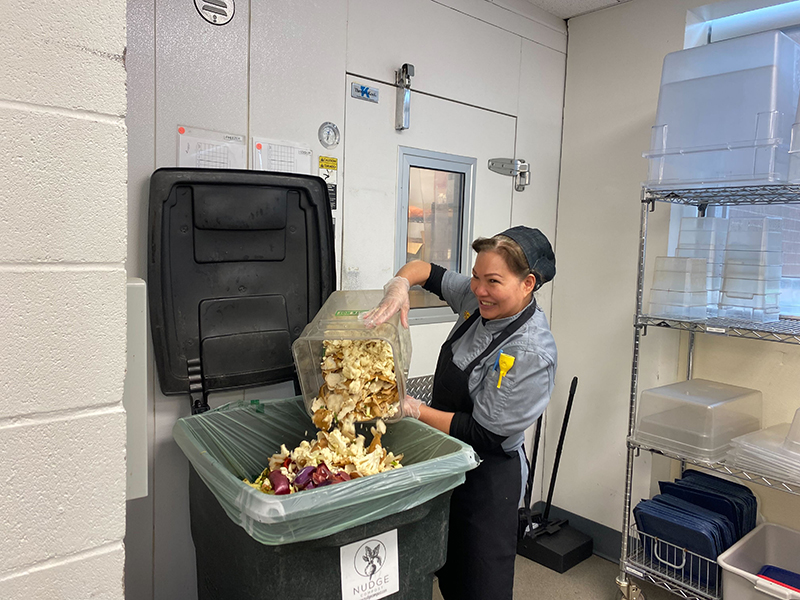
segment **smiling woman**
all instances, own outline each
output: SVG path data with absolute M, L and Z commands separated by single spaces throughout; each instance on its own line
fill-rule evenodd
M 477 254 L 471 278 L 432 263 L 417 260 L 404 265 L 384 289 L 385 295 L 379 306 L 365 316 L 367 326 L 377 326 L 399 311 L 406 327 L 409 307 L 408 290 L 418 284 L 441 297 L 460 318 L 441 349 L 434 376 L 433 397 L 430 407 L 411 397 L 405 398 L 404 413 L 472 445 L 482 459 L 480 466 L 467 474 L 465 484 L 452 493 L 447 562 L 438 573 L 441 593 L 448 600 L 510 600 L 512 595 L 518 504 L 527 463 L 521 449 L 524 432 L 544 411 L 552 391 L 556 364 L 556 347 L 543 312 L 538 307 L 532 293 L 555 276 L 555 258 L 548 240 L 538 229 L 519 226 L 490 238 L 480 238 L 471 245 Z

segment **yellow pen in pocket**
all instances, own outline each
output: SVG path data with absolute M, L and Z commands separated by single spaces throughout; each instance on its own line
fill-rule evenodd
M 500 388 L 503 377 L 507 375 L 508 372 L 512 367 L 515 361 L 515 357 L 505 354 L 501 352 L 498 358 L 499 375 L 498 379 L 497 388 Z

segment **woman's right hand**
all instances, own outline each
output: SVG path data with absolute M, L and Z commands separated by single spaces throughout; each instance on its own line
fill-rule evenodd
M 409 295 L 410 283 L 405 277 L 395 276 L 384 286 L 384 296 L 378 306 L 363 315 L 363 321 L 368 328 L 373 328 L 385 322 L 399 311 L 401 316 L 401 322 L 404 327 L 408 329 L 408 313 L 410 306 Z

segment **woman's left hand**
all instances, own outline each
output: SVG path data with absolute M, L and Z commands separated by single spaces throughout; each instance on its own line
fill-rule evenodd
M 358 318 L 362 319 L 367 328 L 373 328 L 385 322 L 395 314 L 400 311 L 402 325 L 408 330 L 408 313 L 410 305 L 409 296 L 410 283 L 407 279 L 401 276 L 394 276 L 384 287 L 384 296 L 378 306 L 366 313 L 363 314 Z

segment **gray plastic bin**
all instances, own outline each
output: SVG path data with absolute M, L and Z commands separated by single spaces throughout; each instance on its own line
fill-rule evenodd
M 757 574 L 765 564 L 800 573 L 800 532 L 771 523 L 764 523 L 756 528 L 718 557 L 718 564 L 723 568 L 723 591 L 725 600 L 766 600 L 770 598 L 779 598 L 785 600 L 800 600 L 800 593 L 758 577 Z

